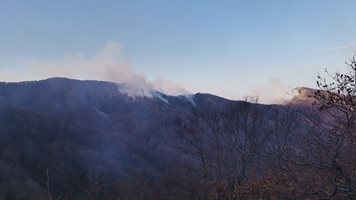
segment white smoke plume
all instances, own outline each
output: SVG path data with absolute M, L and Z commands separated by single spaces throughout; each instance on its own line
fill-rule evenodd
M 273 78 L 274 79 L 270 79 L 269 84 L 265 86 L 255 87 L 257 88 L 252 89 L 254 95 L 258 96 L 259 100 L 263 103 L 270 104 L 283 104 L 289 101 L 295 97 L 295 92 L 293 88 L 294 87 L 287 86 L 281 83 L 280 80 Z
M 113 41 L 109 41 L 94 57 L 88 57 L 80 54 L 78 55 L 71 55 L 67 56 L 62 60 L 58 62 L 37 62 L 32 64 L 27 72 L 21 72 L 30 74 L 30 79 L 42 79 L 52 77 L 65 77 L 79 79 L 86 79 L 110 81 L 118 83 L 125 83 L 126 87 L 121 87 L 120 91 L 125 93 L 130 96 L 151 96 L 151 91 L 155 90 L 172 95 L 187 94 L 186 90 L 177 83 L 162 78 L 158 78 L 150 81 L 144 74 L 136 72 L 127 60 L 122 57 L 122 49 L 120 45 Z

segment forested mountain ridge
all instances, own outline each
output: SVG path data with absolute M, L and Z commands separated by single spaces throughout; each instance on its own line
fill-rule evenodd
M 348 146 L 338 152 L 339 168 L 345 168 L 341 176 L 334 166 L 333 153 L 325 149 L 324 140 L 316 139 L 320 132 L 314 119 L 318 119 L 318 113 L 305 112 L 307 108 L 298 106 L 302 105 L 312 108 L 303 98 L 295 98 L 287 105 L 266 105 L 258 104 L 252 99 L 245 101 L 232 101 L 209 94 L 200 94 L 181 96 L 169 96 L 152 90 L 151 96 L 129 96 L 119 91 L 126 85 L 100 81 L 81 81 L 63 78 L 54 78 L 46 80 L 15 83 L 0 83 L 0 199 L 249 199 L 263 198 L 272 199 L 303 199 L 330 196 L 338 187 L 335 197 L 345 198 L 353 194 L 354 190 L 346 191 L 338 190 L 353 187 L 355 177 L 347 166 L 354 163 L 353 157 L 346 159 Z M 338 178 L 336 184 L 332 179 L 336 173 Z
M 211 95 L 198 94 L 191 97 L 180 96 L 178 97 L 168 96 L 155 92 L 153 97 L 130 97 L 119 92 L 120 85 L 114 83 L 97 81 L 81 81 L 62 78 L 52 78 L 47 80 L 16 83 L 0 83 L 1 164 L 3 177 L 0 182 L 2 186 L 0 190 L 11 199 L 28 199 L 35 190 L 47 199 L 46 176 L 47 169 L 51 180 L 51 192 L 59 196 L 73 195 L 79 191 L 85 192 L 79 188 L 86 188 L 90 181 L 91 175 L 96 173 L 110 177 L 126 176 L 129 168 L 141 169 L 155 176 L 161 172 L 177 156 L 174 147 L 166 144 L 174 142 L 175 135 L 172 130 L 168 129 L 176 118 L 189 110 L 191 106 L 208 107 L 216 103 L 226 102 L 227 100 Z M 67 182 L 67 177 L 75 177 L 79 180 L 73 180 L 73 185 Z M 84 180 L 79 178 L 84 175 Z

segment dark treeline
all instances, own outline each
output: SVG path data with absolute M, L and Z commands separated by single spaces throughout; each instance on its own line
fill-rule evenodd
M 312 97 L 315 101 L 313 105 L 296 106 L 292 105 L 260 105 L 256 99 L 251 98 L 244 101 L 230 101 L 215 106 L 190 105 L 190 108 L 179 110 L 173 109 L 163 112 L 161 107 L 143 111 L 144 106 L 138 110 L 140 114 L 116 127 L 113 122 L 127 118 L 117 117 L 127 113 L 121 111 L 111 122 L 106 115 L 100 123 L 88 113 L 81 115 L 74 113 L 56 114 L 45 112 L 31 112 L 23 108 L 0 104 L 0 199 L 86 199 L 154 200 L 159 199 L 176 200 L 181 199 L 204 200 L 273 199 L 356 199 L 356 131 L 355 127 L 356 109 L 355 60 L 349 63 L 350 72 L 346 74 L 334 73 L 329 80 L 319 76 L 318 84 L 319 88 Z M 145 124 L 154 115 L 155 121 Z M 151 114 L 158 109 L 161 114 Z

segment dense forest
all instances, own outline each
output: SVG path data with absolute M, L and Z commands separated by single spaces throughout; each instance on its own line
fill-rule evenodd
M 130 97 L 119 92 L 117 87 L 124 87 L 110 82 L 84 81 L 56 78 L 40 81 L 0 84 L 0 199 L 48 199 L 52 200 L 69 199 L 84 199 L 152 200 L 159 199 L 176 200 L 180 199 L 203 200 L 274 199 L 356 199 L 356 133 L 355 129 L 356 107 L 356 64 L 354 59 L 349 62 L 349 73 L 337 73 L 318 77 L 318 89 L 314 90 L 308 89 L 309 95 L 304 99 L 296 97 L 284 105 L 260 105 L 257 98 L 247 98 L 243 101 L 232 101 L 207 94 L 198 94 L 191 96 L 168 96 L 158 93 L 150 97 Z

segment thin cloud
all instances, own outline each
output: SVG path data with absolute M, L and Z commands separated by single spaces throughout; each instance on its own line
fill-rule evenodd
M 356 47 L 356 42 L 351 42 L 349 43 L 337 46 L 328 47 L 324 48 L 320 48 L 319 50 L 324 51 L 331 51 L 340 50 L 347 49 L 351 48 Z
M 162 40 L 154 42 L 154 45 L 162 45 L 166 43 L 165 41 Z

